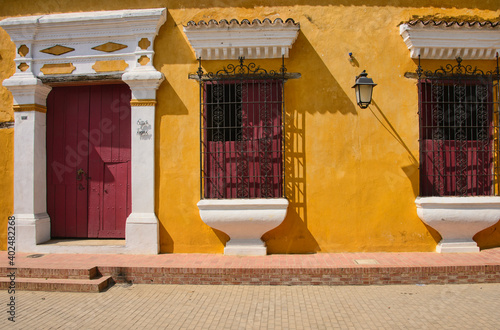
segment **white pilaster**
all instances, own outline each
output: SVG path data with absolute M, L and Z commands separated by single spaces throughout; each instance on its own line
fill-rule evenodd
M 17 73 L 2 84 L 12 93 L 14 100 L 15 117 L 14 138 L 14 212 L 16 219 L 16 242 L 18 251 L 30 251 L 34 245 L 50 240 L 50 221 L 46 208 L 46 116 L 45 112 L 46 98 L 52 87 L 45 85 L 31 74 Z
M 127 219 L 126 228 L 126 245 L 129 250 L 139 254 L 151 254 L 159 252 L 159 223 L 154 211 L 155 191 L 155 131 L 154 133 L 156 95 L 156 91 L 164 78 L 162 73 L 157 71 L 152 67 L 142 68 L 125 73 L 122 78 L 130 87 L 132 92 L 131 111 L 132 130 L 131 139 L 131 158 L 132 168 L 131 172 L 132 182 L 132 212 Z

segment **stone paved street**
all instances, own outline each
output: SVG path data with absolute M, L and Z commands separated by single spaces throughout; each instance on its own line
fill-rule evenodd
M 351 286 L 229 286 L 118 284 L 101 293 L 74 293 L 17 291 L 15 295 L 17 320 L 14 327 L 7 319 L 6 307 L 9 297 L 7 291 L 0 291 L 0 300 L 4 310 L 0 324 L 0 328 L 37 329 L 264 329 L 470 329 L 498 329 L 500 325 L 500 284 Z

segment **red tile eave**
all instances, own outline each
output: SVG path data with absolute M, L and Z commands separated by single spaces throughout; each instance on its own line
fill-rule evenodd
M 466 26 L 471 27 L 475 26 L 482 27 L 489 27 L 494 28 L 500 25 L 500 21 L 465 21 L 453 20 L 449 21 L 445 20 L 424 20 L 419 19 L 415 20 L 411 20 L 404 23 L 413 26 L 420 24 L 426 26 L 441 26 L 445 27 L 462 26 Z

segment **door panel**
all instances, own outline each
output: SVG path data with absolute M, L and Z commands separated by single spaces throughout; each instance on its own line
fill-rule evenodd
M 89 87 L 81 87 L 77 90 L 73 87 L 61 87 L 52 89 L 47 101 L 48 108 L 47 117 L 47 192 L 48 212 L 51 217 L 52 237 L 87 237 L 87 183 L 77 181 L 77 170 L 81 168 L 86 171 L 88 162 L 87 160 L 88 140 L 82 132 L 87 128 L 84 123 L 88 122 L 89 110 L 88 102 L 89 96 Z
M 81 237 L 85 237 L 85 233 L 88 232 L 88 178 L 82 174 L 83 175 L 78 176 L 78 170 L 82 170 L 84 173 L 88 173 L 88 163 L 87 159 L 89 152 L 89 144 L 88 137 L 89 121 L 90 106 L 89 102 L 90 92 L 90 87 L 84 86 L 79 88 L 79 90 L 75 89 L 73 93 L 79 94 L 78 103 L 79 110 L 77 120 L 77 129 L 75 130 L 77 137 L 77 145 L 76 152 L 82 158 L 79 164 L 76 168 L 76 172 L 73 173 L 73 177 L 77 177 L 76 197 L 77 203 L 76 202 L 77 209 L 76 210 L 77 216 L 76 231 Z
M 124 235 L 125 231 L 125 221 L 121 221 L 128 216 L 128 203 L 129 204 L 127 191 L 128 185 L 127 181 L 128 179 L 129 163 L 125 162 L 126 163 L 105 163 L 104 170 L 103 208 L 103 218 L 107 220 L 101 223 L 101 227 L 99 233 L 99 237 L 106 237 L 110 235 Z
M 93 199 L 89 204 L 89 237 L 112 238 L 125 237 L 125 223 L 131 209 L 130 182 L 130 176 L 127 171 L 130 171 L 131 143 L 130 102 L 130 91 L 127 85 L 104 85 L 102 86 L 93 86 L 91 95 L 90 132 L 95 132 L 95 139 L 90 139 L 91 150 L 89 158 L 90 189 L 94 195 L 89 197 Z M 123 187 L 124 191 L 119 192 L 125 196 L 120 199 L 115 198 L 116 186 Z M 123 164 L 125 171 L 116 171 L 117 163 Z M 125 211 L 121 213 L 116 211 L 121 207 Z
M 88 172 L 91 179 L 89 182 L 89 203 L 88 208 L 89 212 L 88 227 L 88 237 L 97 238 L 99 231 L 99 225 L 101 217 L 102 207 L 101 203 L 103 184 L 103 163 L 101 159 L 101 146 L 103 142 L 103 138 L 101 128 L 102 89 L 100 88 L 93 88 L 90 97 L 89 139 L 89 147 Z M 100 87 L 98 86 L 91 86 L 94 87 Z
M 91 86 L 55 87 L 49 95 L 47 102 L 47 199 L 53 237 L 95 237 L 124 238 L 126 217 L 130 214 L 131 205 L 130 176 L 130 146 L 131 142 L 130 103 L 130 89 L 125 85 L 101 85 Z M 113 197 L 106 196 L 105 192 L 113 191 Z

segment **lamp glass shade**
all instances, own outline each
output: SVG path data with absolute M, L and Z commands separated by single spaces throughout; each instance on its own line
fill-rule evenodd
M 372 98 L 373 87 L 377 85 L 373 81 L 372 79 L 367 77 L 366 71 L 363 71 L 356 79 L 355 85 L 353 87 L 355 90 L 357 104 L 362 108 L 366 108 L 370 105 Z
M 355 89 L 356 93 L 357 104 L 362 108 L 366 108 L 371 102 L 373 89 L 373 85 L 357 85 Z

